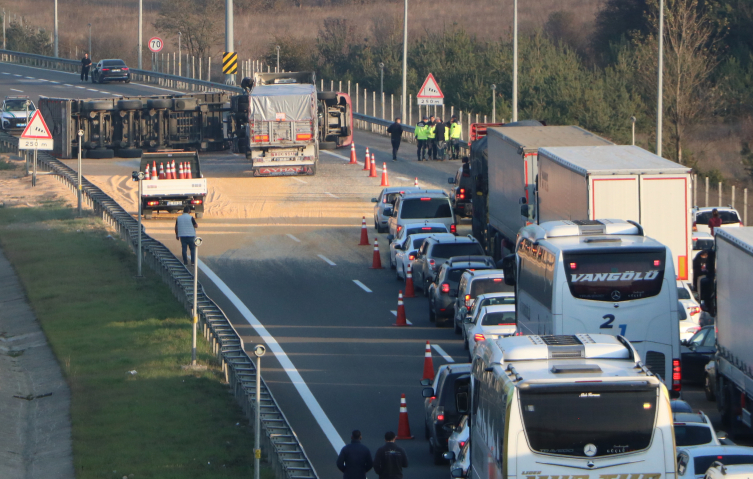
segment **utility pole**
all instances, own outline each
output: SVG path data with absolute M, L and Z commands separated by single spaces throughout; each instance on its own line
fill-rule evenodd
M 227 53 L 235 51 L 234 46 L 233 17 L 233 0 L 226 0 L 226 20 L 225 51 Z M 225 83 L 228 85 L 235 85 L 235 74 L 225 74 Z
M 380 69 L 380 95 L 383 99 L 384 95 L 384 89 L 383 82 L 384 72 L 384 68 L 385 64 L 381 61 L 378 65 Z
M 138 23 L 139 21 L 138 30 L 138 69 L 141 71 L 142 67 L 143 34 L 142 28 L 143 20 L 143 0 L 139 0 L 139 6 Z
M 182 63 L 181 50 L 181 43 L 182 33 L 178 32 L 179 39 L 179 43 L 178 48 L 179 46 L 178 57 L 178 70 L 177 75 L 180 76 L 182 71 L 181 68 Z
M 492 119 L 492 123 L 496 123 L 496 84 L 492 84 L 491 86 L 492 92 L 493 106 Z
M 634 147 L 635 143 L 635 128 L 636 118 L 635 116 L 631 116 L 632 130 L 632 144 Z
M 407 118 L 406 119 L 407 110 L 406 106 L 408 94 L 407 93 L 407 61 L 408 39 L 408 0 L 404 0 L 404 21 L 403 44 L 403 53 L 402 76 L 401 114 L 401 117 L 404 124 Z
M 91 59 L 93 58 L 92 49 L 92 31 L 91 27 L 92 27 L 91 23 L 88 23 L 89 33 L 89 49 L 88 54 L 89 52 L 89 58 Z
M 57 59 L 59 56 L 59 46 L 58 23 L 58 0 L 55 0 L 54 3 L 54 55 Z
M 663 115 L 663 47 L 664 15 L 664 0 L 660 0 L 659 5 L 659 27 L 658 50 L 658 81 L 657 104 L 657 114 L 656 139 L 657 143 L 656 148 L 656 152 L 657 156 L 662 156 L 662 145 Z
M 280 70 L 280 46 L 278 45 L 276 46 L 277 60 L 277 68 L 276 70 L 279 74 Z
M 518 120 L 518 0 L 514 0 L 513 23 L 513 66 L 513 81 L 512 104 L 512 121 L 515 122 Z

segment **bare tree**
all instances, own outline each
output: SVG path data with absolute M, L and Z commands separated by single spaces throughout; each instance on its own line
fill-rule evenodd
M 162 4 L 157 21 L 153 24 L 157 30 L 168 33 L 175 38 L 174 42 L 177 47 L 177 36 L 180 31 L 182 44 L 190 55 L 204 58 L 211 55 L 212 48 L 220 43 L 224 34 L 224 2 L 220 0 L 165 0 Z

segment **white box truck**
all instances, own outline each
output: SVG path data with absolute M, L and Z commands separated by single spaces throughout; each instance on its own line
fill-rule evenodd
M 538 192 L 536 217 L 539 223 L 558 220 L 594 220 L 602 218 L 630 220 L 637 222 L 642 226 L 646 235 L 669 247 L 672 251 L 678 279 L 687 281 L 690 271 L 689 259 L 692 250 L 691 227 L 691 169 L 687 167 L 665 159 L 636 146 L 603 146 L 548 147 L 539 149 L 538 162 Z
M 753 227 L 742 228 L 718 229 L 715 236 L 716 246 L 716 340 L 717 344 L 716 361 L 716 391 L 717 405 L 728 433 L 735 435 L 742 423 L 749 428 L 753 427 L 751 420 L 751 412 L 753 408 L 753 331 L 753 319 Z
M 486 238 L 478 238 L 487 245 L 487 253 L 498 260 L 504 257 L 503 247 L 512 252 L 519 229 L 535 221 L 534 217 L 536 196 L 535 188 L 538 171 L 537 155 L 540 147 L 550 146 L 612 145 L 614 143 L 576 126 L 518 126 L 491 128 L 487 129 L 488 153 L 488 175 L 486 188 L 476 188 L 473 198 L 474 216 L 482 211 L 487 210 L 487 219 Z M 477 178 L 475 183 L 483 182 L 484 178 Z M 525 212 L 521 212 L 521 205 L 526 205 Z

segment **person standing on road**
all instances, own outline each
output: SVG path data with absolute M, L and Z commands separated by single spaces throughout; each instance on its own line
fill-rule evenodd
M 402 469 L 408 467 L 407 455 L 405 450 L 395 444 L 396 434 L 389 430 L 385 435 L 386 444 L 379 448 L 375 454 L 373 463 L 374 471 L 379 475 L 379 479 L 403 479 Z
M 182 250 L 182 256 L 184 265 L 188 266 L 187 248 L 190 248 L 191 256 L 191 266 L 195 265 L 196 255 L 196 247 L 194 242 L 196 235 L 196 229 L 198 226 L 195 220 L 190 213 L 191 209 L 190 206 L 185 206 L 183 210 L 183 214 L 176 219 L 175 228 L 176 239 L 177 239 L 181 242 Z
M 722 220 L 719 213 L 717 209 L 713 209 L 711 218 L 709 219 L 708 226 L 710 229 L 710 233 L 713 237 L 715 233 L 715 228 L 720 228 L 722 225 Z
M 435 125 L 435 160 L 444 161 L 444 156 L 446 144 L 445 140 L 446 134 L 446 128 L 441 118 L 437 118 Z
M 418 122 L 415 128 L 414 135 L 417 141 L 417 151 L 418 161 L 421 162 L 425 158 L 426 148 L 427 150 L 428 133 L 426 123 L 428 118 L 424 116 L 423 120 Z
M 369 449 L 361 443 L 361 432 L 358 430 L 353 430 L 351 438 L 351 443 L 344 446 L 341 450 L 336 463 L 337 467 L 343 474 L 343 479 L 365 479 L 368 471 L 372 469 L 372 458 Z
M 427 124 L 428 140 L 427 139 L 428 157 L 433 160 L 436 160 L 436 127 L 435 118 L 432 114 Z
M 462 135 L 462 126 L 458 122 L 456 116 L 452 116 L 451 120 L 450 129 L 450 133 L 451 155 L 451 159 L 459 159 L 459 152 L 460 148 L 459 145 Z
M 88 81 L 89 71 L 91 63 L 92 63 L 87 53 L 82 59 L 81 62 L 82 65 L 81 70 L 81 81 Z
M 387 133 L 389 133 L 391 137 L 393 162 L 397 160 L 397 153 L 402 139 L 403 129 L 401 123 L 401 118 L 397 117 L 392 125 L 387 128 Z

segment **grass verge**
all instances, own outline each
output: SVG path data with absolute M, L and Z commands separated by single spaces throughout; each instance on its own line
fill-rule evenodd
M 94 218 L 75 219 L 72 209 L 53 204 L 38 208 L 0 208 L 0 244 L 19 275 L 35 313 L 61 365 L 72 392 L 71 415 L 75 472 L 78 478 L 217 478 L 252 477 L 253 437 L 240 408 L 221 381 L 219 369 L 204 340 L 198 340 L 198 360 L 209 367 L 205 372 L 184 371 L 181 366 L 190 363 L 191 320 L 158 277 L 145 266 L 143 279 L 135 279 L 135 257 L 123 241 L 111 238 L 101 222 Z M 261 477 L 273 477 L 271 470 L 264 469 Z

